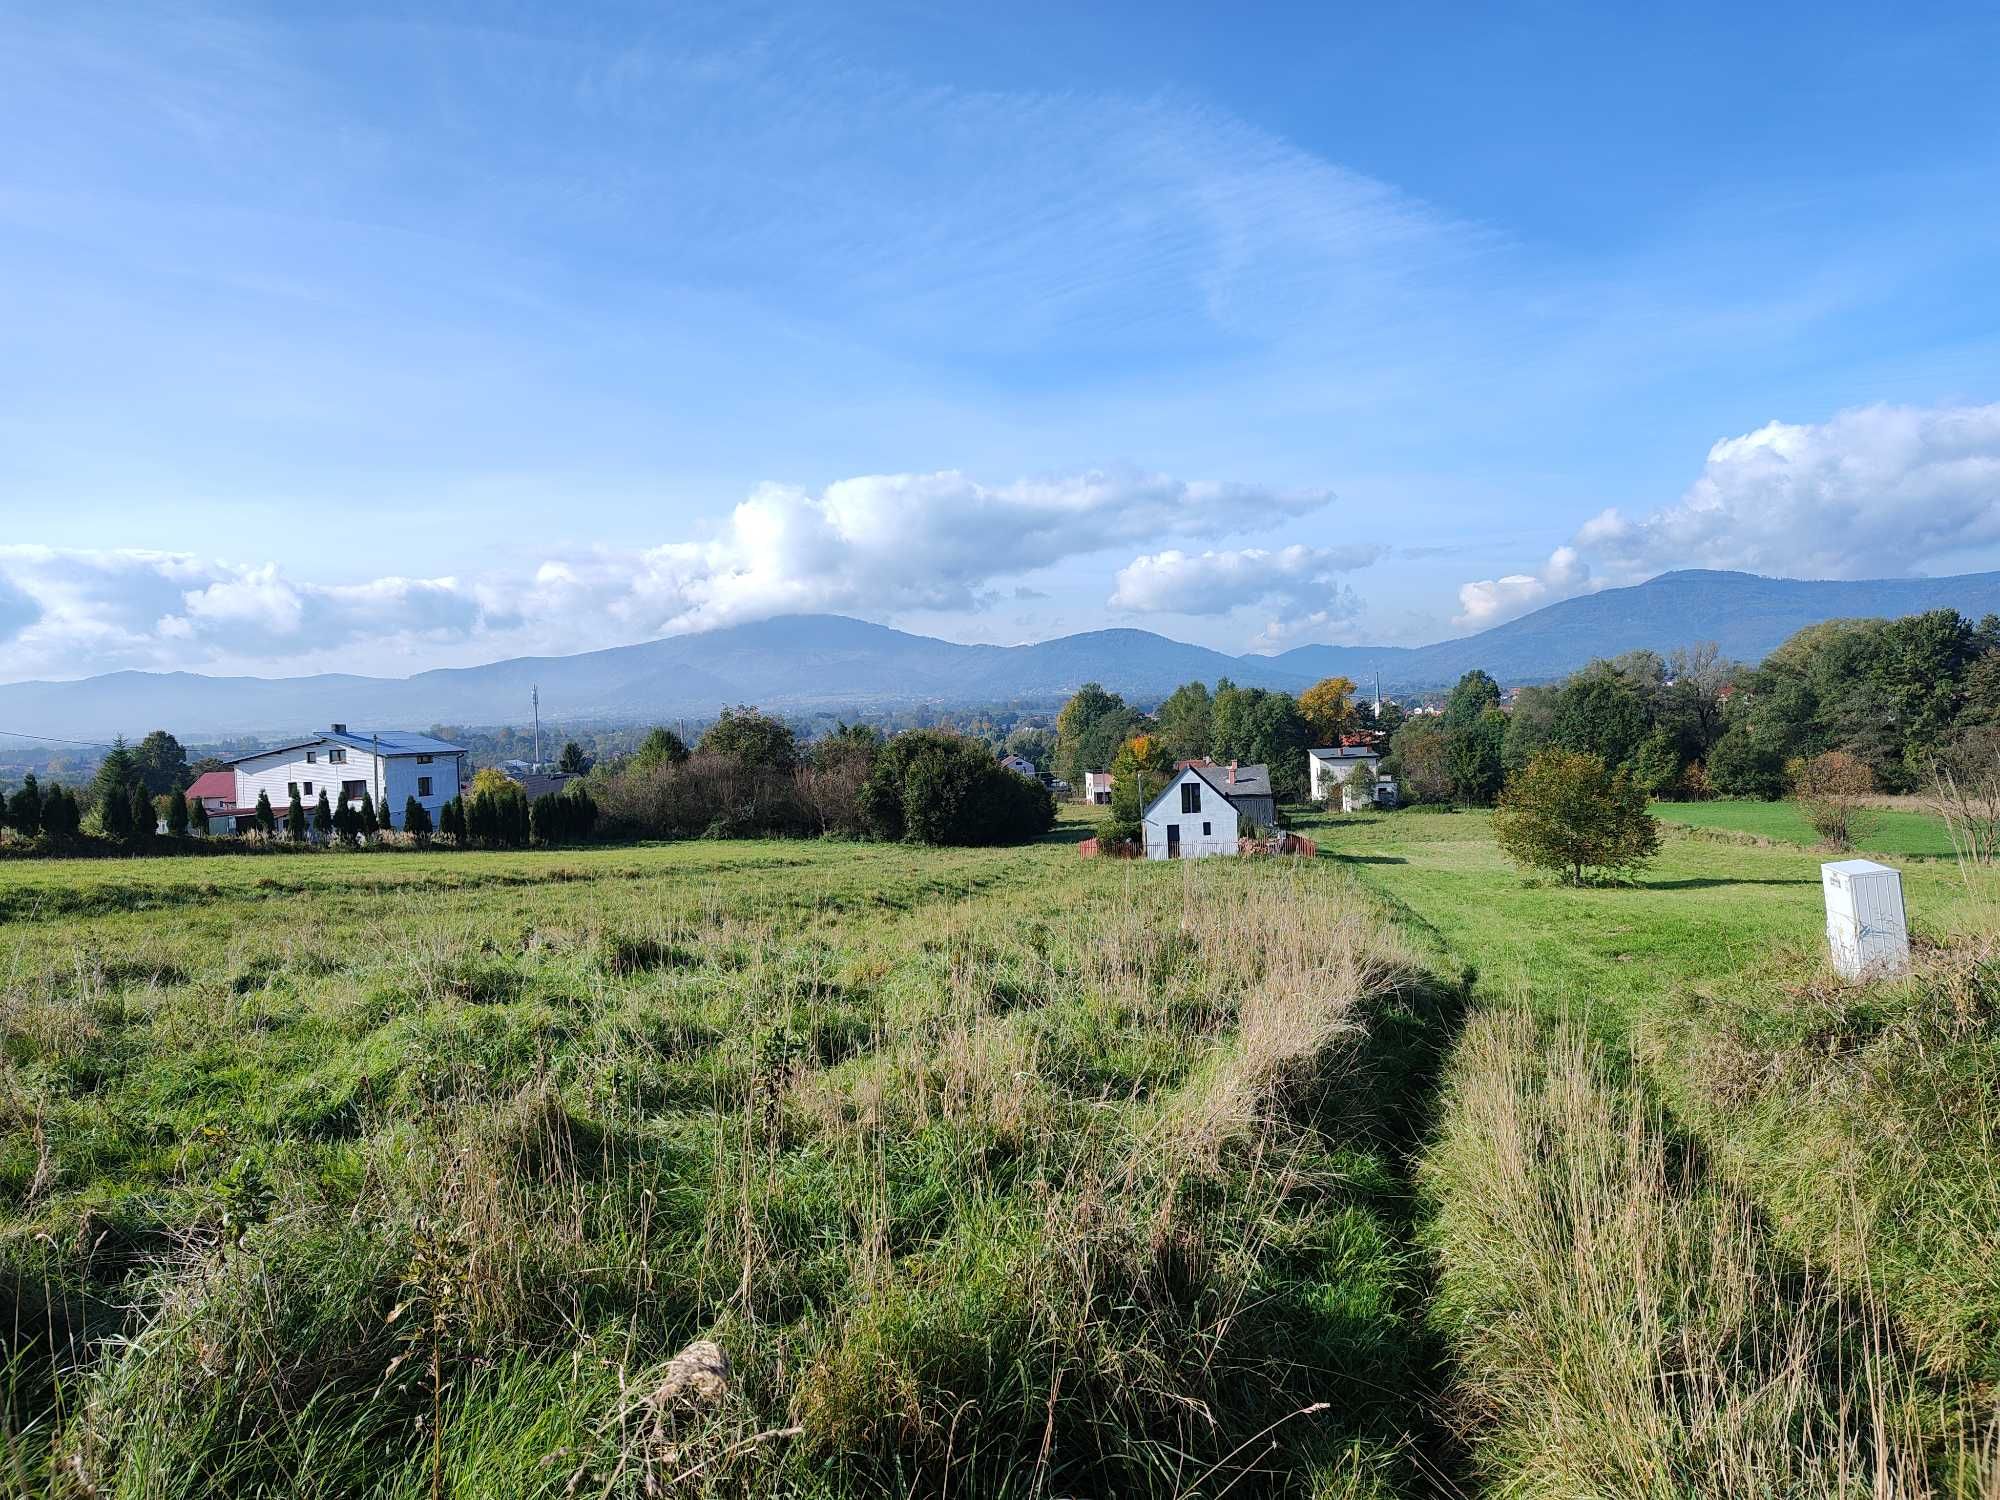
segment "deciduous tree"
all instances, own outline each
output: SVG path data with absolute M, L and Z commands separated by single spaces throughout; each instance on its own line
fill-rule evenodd
M 1803 817 L 1831 850 L 1847 850 L 1869 830 L 1874 820 L 1864 801 L 1876 791 L 1875 775 L 1864 761 L 1845 751 L 1835 750 L 1799 760 L 1789 767 L 1792 799 Z
M 1320 746 L 1338 746 L 1341 735 L 1354 727 L 1356 684 L 1347 676 L 1330 676 L 1320 680 L 1299 696 L 1298 705 L 1314 743 Z
M 1576 885 L 1594 872 L 1629 873 L 1655 856 L 1661 843 L 1657 822 L 1648 814 L 1645 795 L 1625 770 L 1610 770 L 1599 756 L 1553 747 L 1539 753 L 1507 782 L 1492 820 L 1497 842 L 1508 857 L 1524 867 L 1549 871 Z

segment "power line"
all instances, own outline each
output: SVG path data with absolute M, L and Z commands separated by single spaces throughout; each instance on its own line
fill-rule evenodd
M 99 742 L 93 742 L 0 729 L 0 736 L 26 739 L 49 743 L 73 745 L 91 748 L 108 749 L 112 746 Z

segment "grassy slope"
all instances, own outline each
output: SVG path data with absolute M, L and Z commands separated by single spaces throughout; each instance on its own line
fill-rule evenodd
M 1659 861 L 1633 886 L 1577 890 L 1524 881 L 1494 847 L 1483 813 L 1351 819 L 1323 830 L 1321 847 L 1350 862 L 1477 970 L 1486 1004 L 1532 1011 L 1545 1031 L 1577 1028 L 1613 1060 L 1637 1061 L 1641 1076 L 1715 1167 L 1767 1217 L 1784 1251 L 1881 1296 L 1916 1355 L 1955 1391 L 1989 1389 L 2000 1369 L 2000 1154 L 1995 1151 L 1995 1085 L 2000 1063 L 1989 955 L 2000 923 L 1992 872 L 1965 877 L 1954 864 L 1914 863 L 1904 870 L 1909 911 L 1920 942 L 1918 977 L 1857 991 L 1831 983 L 1823 956 L 1818 854 L 1786 847 L 1725 843 L 1670 832 Z
M 1085 865 L 1061 837 L 1033 850 L 938 852 L 832 844 L 704 844 L 580 853 L 134 861 L 0 867 L 0 1289 L 17 1358 L 0 1487 L 39 1494 L 55 1473 L 99 1495 L 430 1494 L 640 1494 L 662 1484 L 697 1491 L 1056 1493 L 1381 1492 L 1420 1471 L 1424 1360 L 1399 1144 L 1449 1006 L 1333 864 Z M 716 1337 L 736 1363 L 729 1397 L 705 1410 L 667 1392 L 665 1360 L 692 1336 Z M 82 1361 L 57 1377 L 39 1357 L 51 1343 Z
M 1720 800 L 1708 802 L 1655 802 L 1652 812 L 1663 822 L 1693 827 L 1739 832 L 1803 846 L 1815 845 L 1817 838 L 1791 803 L 1754 800 Z M 1907 856 L 1951 857 L 1954 852 L 1941 819 L 1927 813 L 1895 807 L 1864 811 L 1865 830 L 1856 843 L 1860 853 L 1890 857 Z

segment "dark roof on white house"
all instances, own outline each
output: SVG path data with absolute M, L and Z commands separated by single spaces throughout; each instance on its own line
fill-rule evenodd
M 1229 767 L 1192 763 L 1178 770 L 1158 795 L 1149 802 L 1144 812 L 1148 814 L 1180 780 L 1182 771 L 1191 771 L 1219 795 L 1232 802 L 1254 798 L 1272 798 L 1273 794 L 1267 766 L 1263 764 L 1239 764 L 1232 784 Z
M 403 730 L 352 732 L 343 724 L 319 734 L 284 744 L 268 747 L 230 759 L 226 764 L 234 765 L 256 758 L 331 742 L 355 749 L 379 753 L 385 758 L 415 755 L 453 755 L 465 753 L 464 747 L 431 736 Z
M 1273 793 L 1267 764 L 1239 764 L 1235 769 L 1232 783 L 1230 767 L 1213 765 L 1192 765 L 1187 768 L 1194 771 L 1219 793 L 1227 797 L 1271 797 Z
M 1380 751 L 1368 746 L 1338 746 L 1309 749 L 1310 756 L 1323 760 L 1334 760 L 1368 758 L 1381 759 Z

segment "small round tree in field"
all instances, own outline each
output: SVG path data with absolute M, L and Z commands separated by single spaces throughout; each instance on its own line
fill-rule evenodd
M 1571 884 L 1581 884 L 1592 873 L 1629 873 L 1655 856 L 1661 843 L 1657 823 L 1648 813 L 1645 793 L 1624 770 L 1613 772 L 1595 755 L 1551 747 L 1538 753 L 1506 783 L 1493 819 L 1496 839 L 1509 858 L 1524 867 L 1552 872 Z
M 1875 792 L 1875 780 L 1870 766 L 1849 752 L 1834 750 L 1791 763 L 1787 768 L 1790 775 L 1792 797 L 1802 816 L 1831 850 L 1847 850 L 1872 827 L 1873 819 L 1863 800 Z

